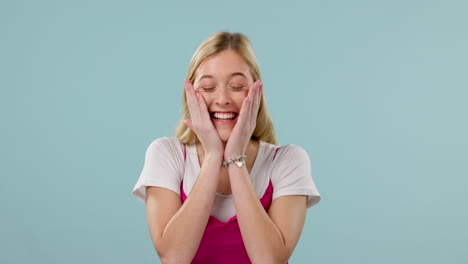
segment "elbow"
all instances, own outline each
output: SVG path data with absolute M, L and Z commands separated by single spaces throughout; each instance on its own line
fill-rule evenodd
M 183 254 L 182 252 L 170 252 L 161 250 L 156 248 L 156 251 L 160 260 L 162 264 L 190 264 L 192 259 L 187 256 L 187 254 Z
M 164 264 L 190 264 L 195 256 L 195 252 L 192 252 L 187 249 L 174 244 L 162 239 L 158 239 L 153 242 L 154 249 L 155 249 L 161 263 Z
M 274 255 L 271 255 L 267 256 L 259 256 L 251 259 L 252 263 L 259 264 L 284 264 L 288 262 L 289 257 L 279 256 Z
M 160 260 L 162 264 L 172 264 L 185 263 L 189 263 L 191 262 L 185 261 L 185 262 L 176 257 L 160 257 Z
M 160 260 L 162 264 L 188 264 L 192 261 L 179 255 L 162 255 L 164 256 L 159 255 Z
M 282 259 L 276 258 L 261 258 L 263 259 L 253 260 L 252 263 L 259 264 L 284 264 L 288 262 L 288 259 L 280 258 Z
M 275 251 L 277 252 L 272 252 L 265 254 L 257 254 L 256 256 L 252 256 L 251 259 L 252 263 L 259 264 L 283 264 L 287 263 L 289 259 L 291 254 L 281 251 Z

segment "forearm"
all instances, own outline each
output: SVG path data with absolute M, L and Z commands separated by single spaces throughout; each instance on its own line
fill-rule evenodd
M 218 183 L 218 178 L 222 157 L 214 156 L 206 156 L 201 168 L 200 173 L 188 197 L 176 214 L 169 221 L 164 230 L 160 240 L 158 253 L 163 263 L 190 263 L 195 255 L 201 240 L 211 213 Z
M 239 168 L 235 166 L 230 166 L 229 170 L 229 174 L 238 221 L 245 247 L 250 258 L 253 263 L 280 263 L 284 264 L 291 255 L 287 252 L 283 237 L 280 230 L 271 219 L 261 204 L 252 184 L 246 167 Z

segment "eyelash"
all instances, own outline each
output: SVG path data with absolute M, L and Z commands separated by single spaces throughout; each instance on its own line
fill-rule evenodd
M 231 88 L 238 91 L 243 89 L 245 87 L 241 86 L 230 86 L 230 88 Z M 202 89 L 205 91 L 210 92 L 208 91 L 212 91 L 216 88 L 214 87 L 203 87 Z

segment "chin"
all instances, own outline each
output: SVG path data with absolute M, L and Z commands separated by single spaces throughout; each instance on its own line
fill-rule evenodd
M 220 138 L 222 142 L 226 143 L 228 140 L 230 136 L 231 132 L 231 130 L 227 131 L 228 130 L 219 130 L 217 131 Z

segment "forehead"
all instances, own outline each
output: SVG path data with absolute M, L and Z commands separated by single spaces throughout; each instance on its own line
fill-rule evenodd
M 243 73 L 250 80 L 252 79 L 249 66 L 242 57 L 235 52 L 231 50 L 227 50 L 219 53 L 207 59 L 201 63 L 196 72 L 196 80 L 198 80 L 203 76 L 209 75 L 218 80 L 222 80 L 227 79 L 234 73 Z

